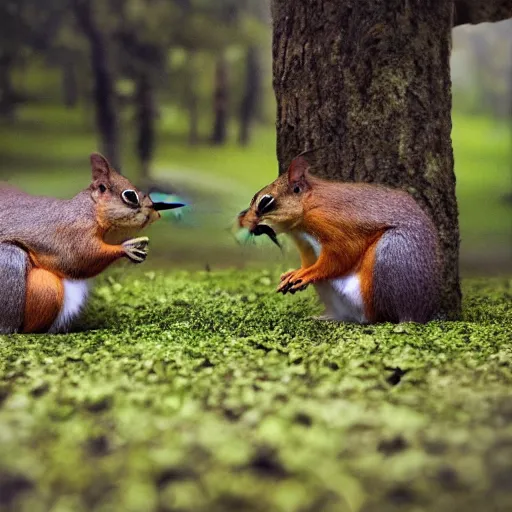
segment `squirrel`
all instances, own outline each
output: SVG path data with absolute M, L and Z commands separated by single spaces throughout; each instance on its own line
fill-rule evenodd
M 257 236 L 265 233 L 276 242 L 276 234 L 286 233 L 293 239 L 301 255 L 301 268 L 282 274 L 277 291 L 284 294 L 300 291 L 312 283 L 326 311 L 321 319 L 356 323 L 401 322 L 425 323 L 437 316 L 440 299 L 440 252 L 437 231 L 431 219 L 407 192 L 377 184 L 336 182 L 325 180 L 310 174 L 310 166 L 303 153 L 292 161 L 286 173 L 255 194 L 248 208 L 238 214 L 238 226 Z
M 139 231 L 159 218 L 159 211 L 184 206 L 180 203 L 154 203 L 149 196 L 138 190 L 124 177 L 111 167 L 106 158 L 96 152 L 90 156 L 92 172 L 92 184 L 69 201 L 29 195 L 7 184 L 0 184 L 0 334 L 20 333 L 66 332 L 85 304 L 88 294 L 87 280 L 97 275 L 118 259 L 127 258 L 135 263 L 142 263 L 147 257 L 148 237 L 131 238 Z

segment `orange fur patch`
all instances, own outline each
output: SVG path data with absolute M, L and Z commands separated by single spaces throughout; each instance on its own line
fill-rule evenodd
M 385 230 L 370 226 L 361 227 L 338 211 L 333 212 L 326 209 L 312 208 L 305 217 L 303 225 L 307 227 L 309 233 L 317 238 L 322 248 L 319 258 L 312 262 L 308 248 L 302 246 L 299 240 L 295 240 L 301 253 L 302 263 L 302 269 L 296 272 L 292 278 L 301 279 L 304 283 L 336 278 L 345 276 L 351 272 L 357 272 L 360 279 L 361 292 L 365 309 L 365 314 L 370 321 L 374 321 L 373 300 L 373 270 L 376 256 L 375 251 L 378 242 Z
M 22 332 L 27 333 L 36 333 L 47 332 L 57 317 L 62 307 L 64 298 L 64 288 L 62 280 L 57 275 L 40 268 L 34 268 L 29 271 L 27 278 L 25 307 L 23 328 Z
M 333 271 L 326 271 L 326 273 L 333 277 L 341 277 L 345 275 L 355 268 L 367 248 L 373 239 L 374 233 L 366 233 L 359 230 L 348 219 L 344 219 L 342 215 L 331 215 L 330 212 L 316 209 L 306 216 L 304 220 L 304 226 L 308 226 L 308 232 L 318 239 L 326 256 L 324 263 L 331 267 Z
M 373 300 L 373 272 L 375 264 L 376 252 L 377 244 L 383 234 L 380 234 L 370 245 L 364 255 L 359 265 L 358 274 L 360 281 L 361 294 L 365 308 L 365 314 L 368 320 L 375 321 L 375 316 Z

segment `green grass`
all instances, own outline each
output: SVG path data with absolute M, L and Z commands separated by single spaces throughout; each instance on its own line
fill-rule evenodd
M 465 281 L 464 321 L 432 323 L 426 326 L 410 324 L 366 326 L 323 323 L 309 319 L 318 310 L 312 292 L 284 298 L 273 293 L 278 273 L 249 272 L 134 274 L 119 269 L 108 278 L 101 279 L 78 332 L 69 335 L 0 337 L 0 509 L 20 512 L 141 511 L 290 511 L 383 512 L 399 510 L 431 512 L 511 510 L 512 440 L 512 349 L 511 280 Z

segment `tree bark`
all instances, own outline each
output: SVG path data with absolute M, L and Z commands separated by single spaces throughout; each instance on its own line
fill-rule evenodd
M 155 144 L 155 125 L 156 109 L 154 97 L 154 89 L 152 85 L 151 80 L 147 73 L 141 72 L 138 77 L 137 82 L 136 101 L 138 129 L 137 150 L 139 159 L 141 166 L 141 179 L 145 181 L 149 180 L 150 174 L 150 166 L 153 156 Z
M 460 312 L 460 291 L 458 266 L 459 234 L 451 137 L 451 90 L 449 62 L 451 42 L 452 3 L 441 0 L 390 0 L 386 2 L 335 0 L 273 0 L 273 81 L 277 102 L 277 150 L 280 173 L 284 172 L 292 158 L 303 150 L 324 147 L 316 155 L 313 171 L 326 178 L 347 181 L 376 182 L 405 189 L 430 213 L 438 229 L 444 258 L 442 311 L 449 317 L 457 317 Z
M 247 145 L 250 140 L 250 130 L 256 114 L 261 94 L 261 72 L 259 60 L 258 50 L 255 46 L 251 46 L 247 49 L 246 62 L 246 72 L 244 94 L 240 108 L 239 144 L 243 146 Z
M 91 64 L 94 81 L 94 97 L 97 128 L 101 138 L 102 150 L 110 162 L 116 169 L 120 170 L 119 145 L 118 123 L 115 93 L 115 80 L 110 65 L 108 44 L 104 35 L 94 19 L 94 14 L 91 0 L 74 0 L 74 10 L 77 20 L 89 43 Z
M 510 18 L 512 17 L 512 0 L 454 0 L 453 27 L 464 24 L 476 24 L 484 22 L 495 22 Z
M 216 145 L 222 145 L 226 142 L 227 136 L 228 102 L 228 65 L 224 55 L 220 55 L 216 63 L 214 93 L 213 101 L 214 109 L 214 121 L 211 142 Z

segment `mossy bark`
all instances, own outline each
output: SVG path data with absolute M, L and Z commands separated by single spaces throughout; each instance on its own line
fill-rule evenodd
M 452 4 L 441 0 L 403 2 L 396 0 L 386 2 L 334 0 L 273 0 L 273 65 L 274 87 L 277 100 L 277 150 L 280 172 L 284 172 L 291 159 L 303 150 L 323 147 L 315 154 L 314 169 L 319 175 L 336 180 L 376 182 L 408 190 L 432 216 L 438 228 L 444 257 L 443 284 L 443 312 L 454 318 L 460 313 L 460 291 L 458 266 L 459 244 L 458 220 L 451 140 L 451 89 L 449 59 L 451 46 Z

